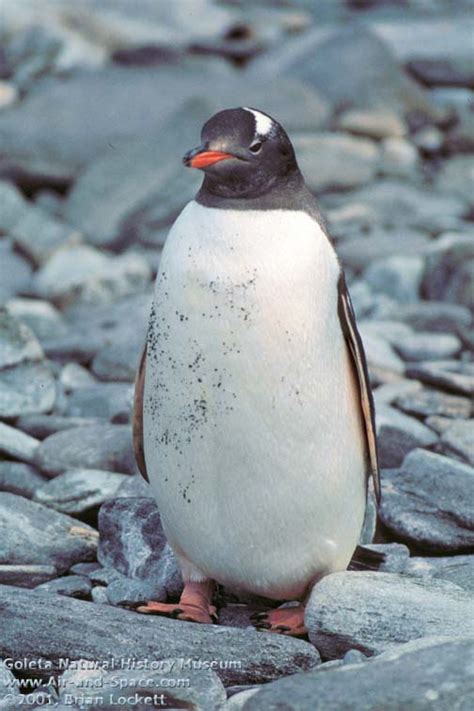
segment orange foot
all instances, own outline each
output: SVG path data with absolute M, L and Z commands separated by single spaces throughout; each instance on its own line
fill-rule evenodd
M 162 603 L 153 601 L 149 601 L 146 605 L 137 607 L 136 611 L 147 614 L 153 614 L 171 617 L 176 619 L 194 622 L 204 624 L 212 624 L 217 622 L 217 612 L 216 607 L 212 605 L 213 585 L 213 581 L 206 581 L 202 582 L 187 582 L 185 586 L 179 602 L 175 603 Z
M 264 631 L 297 637 L 303 637 L 307 635 L 307 630 L 304 623 L 304 606 L 300 604 L 296 606 L 274 609 L 267 612 L 261 612 L 255 613 L 249 618 L 258 631 Z

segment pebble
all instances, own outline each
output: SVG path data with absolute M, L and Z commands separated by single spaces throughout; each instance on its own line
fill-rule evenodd
M 406 374 L 410 377 L 416 378 L 426 384 L 437 386 L 455 393 L 471 396 L 474 392 L 474 374 L 467 364 L 453 360 L 442 360 L 444 361 L 424 362 L 407 367 Z
M 420 301 L 415 304 L 397 305 L 393 310 L 393 316 L 397 315 L 401 321 L 408 324 L 416 331 L 429 331 L 437 333 L 456 333 L 460 328 L 471 327 L 472 317 L 470 311 L 465 306 L 438 301 Z
M 96 554 L 98 534 L 96 530 L 84 523 L 32 501 L 10 493 L 0 492 L 0 563 L 11 564 L 55 565 L 59 572 L 65 571 L 74 563 L 94 558 Z
M 383 139 L 381 146 L 381 160 L 380 169 L 381 173 L 387 176 L 407 178 L 415 176 L 418 165 L 418 152 L 415 146 L 409 141 L 404 138 L 395 136 Z
M 86 577 L 78 575 L 67 575 L 38 585 L 35 589 L 44 593 L 55 594 L 69 597 L 82 599 L 87 598 L 90 594 L 92 587 L 90 580 Z
M 427 234 L 419 230 L 409 229 L 400 230 L 396 229 L 376 229 L 367 235 L 350 237 L 342 241 L 337 248 L 338 254 L 344 265 L 358 272 L 364 270 L 371 261 L 387 260 L 392 257 L 415 257 L 420 260 L 420 255 L 429 244 Z
M 38 472 L 35 468 L 27 464 L 5 460 L 0 462 L 0 490 L 9 492 L 32 499 L 36 490 L 44 484 L 45 480 Z
M 46 301 L 28 298 L 29 299 L 16 298 L 8 301 L 6 305 L 8 311 L 12 316 L 28 326 L 38 339 L 40 341 L 65 333 L 67 329 L 63 319 L 60 313 L 53 305 Z
M 394 112 L 381 109 L 373 110 L 358 110 L 354 109 L 343 113 L 339 116 L 337 123 L 339 129 L 355 134 L 369 137 L 378 140 L 390 137 L 403 137 L 406 132 L 406 128 L 401 118 Z
M 382 477 L 382 499 L 379 514 L 384 525 L 398 538 L 418 550 L 433 554 L 458 553 L 472 549 L 474 542 L 474 518 L 472 508 L 472 501 L 474 494 L 474 471 L 472 467 L 448 457 L 419 449 L 408 454 L 399 470 L 386 470 Z M 439 515 L 441 509 L 444 515 Z
M 353 647 L 368 655 L 379 654 L 392 646 L 431 635 L 450 636 L 474 635 L 474 622 L 470 613 L 472 599 L 469 594 L 452 583 L 424 578 L 414 578 L 399 574 L 378 572 L 351 572 L 336 573 L 325 577 L 314 587 L 306 608 L 305 620 L 310 639 L 319 651 L 323 659 L 337 659 Z
M 24 462 L 33 462 L 37 450 L 39 446 L 40 442 L 34 438 L 4 423 L 0 422 L 0 452 Z
M 435 240 L 430 251 L 427 255 L 426 269 L 423 277 L 422 292 L 426 298 L 430 299 L 462 304 L 469 307 L 473 304 L 474 284 L 474 242 L 472 234 L 448 233 L 442 235 Z
M 428 332 L 423 333 L 418 333 L 406 336 L 399 340 L 395 346 L 396 350 L 405 361 L 435 361 L 453 357 L 457 355 L 461 349 L 462 344 L 458 337 L 453 334 L 435 334 Z
M 474 466 L 474 420 L 461 420 L 452 422 L 446 431 L 442 433 L 440 444 L 443 450 L 454 455 L 464 461 Z
M 29 262 L 27 261 L 13 249 L 13 245 L 12 240 L 6 237 L 2 237 L 0 241 L 0 303 L 5 303 L 8 299 L 28 290 L 31 282 L 32 268 Z
M 425 266 L 423 257 L 417 256 L 399 256 L 395 255 L 384 259 L 374 260 L 364 272 L 364 278 L 375 292 L 383 293 L 398 302 L 405 303 L 417 302 L 419 296 L 419 292 Z
M 103 418 L 117 424 L 123 424 L 128 422 L 132 410 L 133 398 L 133 385 L 117 382 L 107 382 L 91 386 L 81 387 L 74 390 L 67 395 L 63 414 L 72 417 L 89 418 L 98 419 Z
M 106 346 L 99 351 L 92 362 L 92 370 L 99 379 L 106 381 L 117 381 L 134 382 L 138 366 L 140 356 L 145 340 L 136 338 L 135 341 L 129 341 L 122 343 L 116 343 Z
M 406 415 L 388 406 L 379 405 L 376 412 L 376 419 L 380 464 L 381 468 L 391 468 L 400 466 L 408 453 L 419 447 L 429 447 L 434 445 L 438 440 L 437 434 L 414 418 Z
M 107 500 L 115 495 L 123 480 L 124 475 L 111 472 L 93 469 L 71 469 L 45 483 L 36 489 L 34 497 L 36 501 L 61 512 L 73 515 L 82 513 L 94 507 L 98 507 Z
M 36 438 L 42 440 L 51 435 L 57 432 L 87 425 L 94 426 L 104 423 L 100 419 L 76 417 L 67 417 L 59 415 L 40 415 L 25 415 L 18 418 L 16 424 L 18 428 Z
M 89 370 L 77 363 L 71 362 L 63 366 L 59 375 L 59 381 L 67 393 L 79 388 L 95 385 L 96 380 Z
M 431 388 L 421 388 L 417 383 L 417 389 L 412 392 L 404 393 L 396 397 L 395 402 L 396 407 L 408 414 L 420 417 L 439 416 L 466 419 L 472 415 L 473 408 L 469 398 L 449 394 L 442 391 Z M 407 381 L 412 383 L 417 381 Z
M 32 588 L 42 583 L 57 577 L 58 571 L 54 565 L 4 564 L 0 564 L 0 585 L 10 585 L 20 587 Z

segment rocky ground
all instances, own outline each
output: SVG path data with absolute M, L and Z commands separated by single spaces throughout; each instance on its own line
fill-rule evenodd
M 29 708 L 86 709 L 173 707 L 212 710 L 448 709 L 473 707 L 474 467 L 472 307 L 474 287 L 474 150 L 472 4 L 469 0 L 335 0 L 288 2 L 108 0 L 59 1 L 3 0 L 0 5 L 0 607 L 0 709 L 17 708 L 27 690 Z M 287 126 L 309 186 L 318 195 L 346 272 L 366 349 L 376 403 L 383 492 L 376 533 L 372 503 L 362 538 L 386 555 L 380 571 L 350 571 L 329 576 L 315 587 L 307 611 L 308 641 L 253 632 L 248 615 L 266 602 L 220 589 L 221 625 L 210 628 L 136 614 L 132 607 L 145 599 L 176 599 L 182 586 L 179 572 L 161 529 L 158 510 L 137 470 L 131 446 L 130 419 L 134 374 L 145 333 L 153 280 L 168 227 L 199 185 L 199 176 L 183 169 L 180 156 L 197 142 L 202 121 L 218 109 L 243 104 L 265 109 Z M 132 660 L 163 660 L 145 673 L 158 696 L 151 705 L 130 696 L 151 694 Z M 112 664 L 122 662 L 123 689 L 116 689 Z M 64 670 L 61 659 L 78 663 Z

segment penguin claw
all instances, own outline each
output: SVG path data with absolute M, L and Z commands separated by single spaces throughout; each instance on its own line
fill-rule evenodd
M 250 620 L 255 621 L 265 620 L 267 617 L 267 612 L 255 612 L 250 615 Z
M 215 624 L 217 621 L 217 612 L 215 607 L 211 605 L 207 609 L 203 607 L 191 604 L 185 604 L 181 603 L 173 604 L 150 601 L 145 605 L 136 608 L 137 612 L 145 614 L 152 614 L 169 617 L 175 619 L 203 624 Z
M 257 631 L 267 631 L 271 633 L 280 634 L 297 637 L 306 637 L 307 631 L 304 622 L 304 605 L 298 605 L 291 607 L 279 608 L 271 610 L 266 613 L 254 613 L 250 618 L 252 624 L 256 627 Z

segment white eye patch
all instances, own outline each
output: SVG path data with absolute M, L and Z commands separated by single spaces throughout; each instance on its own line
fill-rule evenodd
M 253 114 L 255 119 L 256 127 L 256 135 L 261 136 L 266 136 L 272 131 L 274 124 L 271 118 L 264 114 L 256 110 L 251 109 L 246 107 L 242 107 L 247 111 Z

